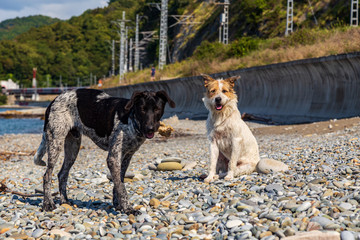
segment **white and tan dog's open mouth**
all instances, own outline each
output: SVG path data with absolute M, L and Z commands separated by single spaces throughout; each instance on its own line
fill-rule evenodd
M 222 104 L 217 104 L 219 103 L 215 104 L 215 109 L 219 111 L 222 110 L 223 106 Z

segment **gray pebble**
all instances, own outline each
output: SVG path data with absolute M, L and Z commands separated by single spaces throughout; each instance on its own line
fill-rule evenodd
M 265 189 L 267 192 L 274 191 L 274 190 L 276 191 L 280 191 L 284 190 L 283 186 L 279 184 L 270 184 L 266 186 Z
M 315 217 L 310 220 L 312 222 L 316 222 L 322 226 L 323 227 L 327 226 L 328 225 L 333 224 L 333 222 L 329 219 L 324 217 L 318 216 Z
M 353 233 L 349 231 L 342 231 L 340 234 L 341 240 L 355 240 L 355 237 Z
M 39 238 L 43 235 L 44 231 L 43 229 L 37 229 L 30 235 L 34 238 Z

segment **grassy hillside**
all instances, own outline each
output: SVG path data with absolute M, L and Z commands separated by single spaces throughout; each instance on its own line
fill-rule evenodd
M 0 40 L 9 40 L 13 39 L 17 36 L 28 31 L 32 28 L 37 28 L 43 26 L 52 24 L 61 21 L 58 19 L 45 16 L 38 15 L 34 16 L 33 16 L 11 19 L 0 22 Z
M 157 71 L 156 80 L 161 80 L 198 75 L 203 72 L 207 74 L 233 70 L 250 67 L 277 63 L 309 58 L 313 58 L 337 54 L 360 51 L 360 28 L 348 27 L 340 27 L 333 29 L 328 29 L 320 30 L 316 29 L 310 30 L 304 29 L 296 32 L 288 37 L 279 37 L 263 40 L 256 40 L 252 47 L 244 52 L 239 51 L 238 46 L 239 41 L 235 41 L 231 44 L 227 45 L 205 42 L 195 51 L 194 56 L 182 61 L 165 66 L 164 71 Z M 125 84 L 132 84 L 150 81 L 150 69 L 148 68 L 135 73 L 127 73 L 125 76 Z M 113 87 L 118 85 L 118 77 L 106 79 L 103 87 Z

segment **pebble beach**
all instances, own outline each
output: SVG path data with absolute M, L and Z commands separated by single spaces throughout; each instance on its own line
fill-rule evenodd
M 46 169 L 33 164 L 33 155 L 41 141 L 41 134 L 0 135 L 0 152 L 11 152 L 0 155 L 0 180 L 6 187 L 7 191 L 0 192 L 0 239 L 104 239 L 260 239 L 264 240 L 287 239 L 338 239 L 347 240 L 360 239 L 360 182 L 358 178 L 360 171 L 360 146 L 359 142 L 360 122 L 357 117 L 355 124 L 324 133 L 281 133 L 268 131 L 264 134 L 260 131 L 270 126 L 254 123 L 247 123 L 254 131 L 260 150 L 261 157 L 282 161 L 289 166 L 289 171 L 265 174 L 254 173 L 239 177 L 230 182 L 221 179 L 209 184 L 203 182 L 202 176 L 207 173 L 209 154 L 204 121 L 179 120 L 175 117 L 164 121 L 176 130 L 169 139 L 158 135 L 153 140 L 147 140 L 133 157 L 125 180 L 130 203 L 142 213 L 137 216 L 121 214 L 112 207 L 112 183 L 107 177 L 106 152 L 98 148 L 88 138 L 83 137 L 82 146 L 76 162 L 71 170 L 68 182 L 68 195 L 72 205 L 61 205 L 55 195 L 57 209 L 51 212 L 42 211 L 42 196 L 24 197 L 13 191 L 31 195 L 42 188 L 42 177 Z M 180 170 L 164 171 L 156 170 L 158 163 L 175 162 L 186 168 Z M 62 154 L 55 169 L 53 179 L 53 193 L 58 191 L 57 174 L 61 166 Z

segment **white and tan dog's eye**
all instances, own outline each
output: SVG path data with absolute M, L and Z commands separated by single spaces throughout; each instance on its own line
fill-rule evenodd
M 223 93 L 227 93 L 228 91 L 224 89 L 225 90 L 222 90 Z
M 215 93 L 215 89 L 209 91 L 212 93 Z

